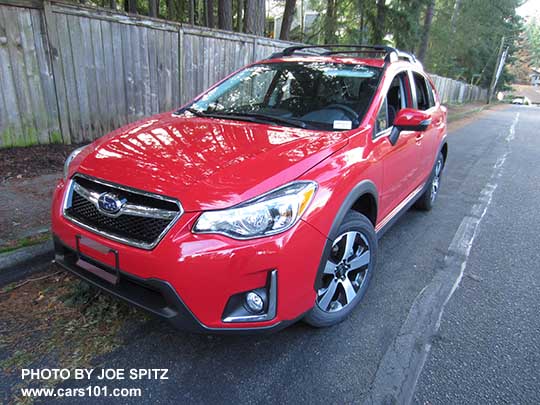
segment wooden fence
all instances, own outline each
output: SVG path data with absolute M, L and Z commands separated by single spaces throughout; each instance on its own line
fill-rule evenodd
M 90 141 L 129 122 L 156 113 L 176 108 L 231 72 L 253 61 L 258 60 L 291 44 L 285 42 L 236 33 L 190 26 L 102 9 L 90 8 L 68 3 L 33 0 L 0 0 L 0 147 L 53 143 L 77 143 Z M 433 76 L 444 102 L 462 102 L 485 99 L 485 90 L 449 79 Z

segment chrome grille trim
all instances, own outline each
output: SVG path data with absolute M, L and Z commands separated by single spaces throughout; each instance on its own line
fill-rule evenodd
M 177 215 L 177 211 L 172 211 L 138 205 L 127 203 L 123 205 L 119 212 L 112 214 L 100 210 L 98 201 L 100 193 L 89 190 L 74 181 L 73 186 L 73 190 L 89 201 L 94 204 L 101 214 L 113 217 L 117 217 L 124 214 L 129 215 L 144 217 L 164 219 L 173 219 Z
M 89 176 L 77 173 L 69 181 L 62 207 L 64 217 L 82 228 L 112 240 L 131 246 L 148 250 L 153 249 L 183 214 L 184 210 L 181 204 L 178 200 L 160 195 L 112 183 Z M 94 205 L 100 214 L 114 218 L 125 215 L 166 220 L 170 220 L 170 222 L 156 239 L 151 243 L 140 242 L 127 238 L 122 237 L 86 224 L 71 216 L 67 211 L 71 206 L 73 198 L 74 190 L 82 197 Z M 106 213 L 100 210 L 98 203 L 100 193 L 87 189 L 76 182 L 77 178 L 81 178 L 101 185 L 139 195 L 175 204 L 178 208 L 178 211 L 173 211 L 157 208 L 133 204 L 126 202 L 119 212 L 114 214 Z

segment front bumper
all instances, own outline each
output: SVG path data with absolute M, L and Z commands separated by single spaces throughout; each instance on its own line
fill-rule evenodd
M 144 250 L 116 242 L 81 228 L 62 216 L 61 205 L 65 184 L 61 181 L 56 189 L 52 209 L 52 227 L 55 238 L 56 260 L 58 264 L 92 284 L 114 295 L 165 319 L 180 329 L 206 333 L 244 333 L 254 331 L 275 331 L 293 323 L 312 307 L 315 301 L 314 280 L 326 238 L 312 226 L 302 221 L 290 230 L 280 235 L 248 241 L 238 241 L 219 235 L 194 235 L 190 230 L 197 217 L 198 213 L 185 213 L 153 250 Z M 223 321 L 223 314 L 229 300 L 233 295 L 266 286 L 270 271 L 276 269 L 278 274 L 277 297 L 277 309 L 275 317 L 266 321 L 232 323 Z M 76 243 L 78 237 L 88 238 L 118 252 L 118 283 L 112 284 L 77 265 L 77 261 L 81 253 L 88 255 L 88 260 L 114 267 L 107 258 L 94 251 L 80 251 Z
M 54 235 L 55 262 L 65 269 L 94 286 L 99 288 L 127 302 L 151 313 L 167 321 L 179 329 L 197 333 L 234 333 L 263 332 L 274 332 L 282 329 L 296 321 L 279 321 L 270 326 L 260 327 L 251 327 L 209 328 L 202 324 L 186 306 L 173 288 L 167 281 L 155 279 L 143 279 L 120 271 L 118 284 L 111 284 L 76 264 L 81 255 L 64 244 Z M 93 260 L 88 257 L 84 257 L 88 261 Z M 111 266 L 110 272 L 116 271 Z M 108 267 L 101 263 L 100 266 Z

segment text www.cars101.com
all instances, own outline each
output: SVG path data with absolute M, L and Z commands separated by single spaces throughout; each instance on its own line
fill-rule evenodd
M 89 386 L 82 388 L 21 388 L 21 393 L 23 397 L 31 397 L 35 398 L 42 397 L 138 397 L 142 396 L 142 390 L 139 388 L 113 388 L 111 389 L 106 386 Z

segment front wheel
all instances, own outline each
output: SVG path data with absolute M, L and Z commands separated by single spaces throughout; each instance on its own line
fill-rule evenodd
M 362 299 L 368 287 L 375 266 L 377 250 L 377 240 L 374 228 L 370 220 L 359 212 L 351 211 L 345 217 L 338 230 L 338 235 L 333 242 L 329 257 L 327 257 L 325 267 L 321 277 L 314 307 L 306 314 L 304 321 L 315 327 L 325 327 L 334 325 L 344 320 Z

